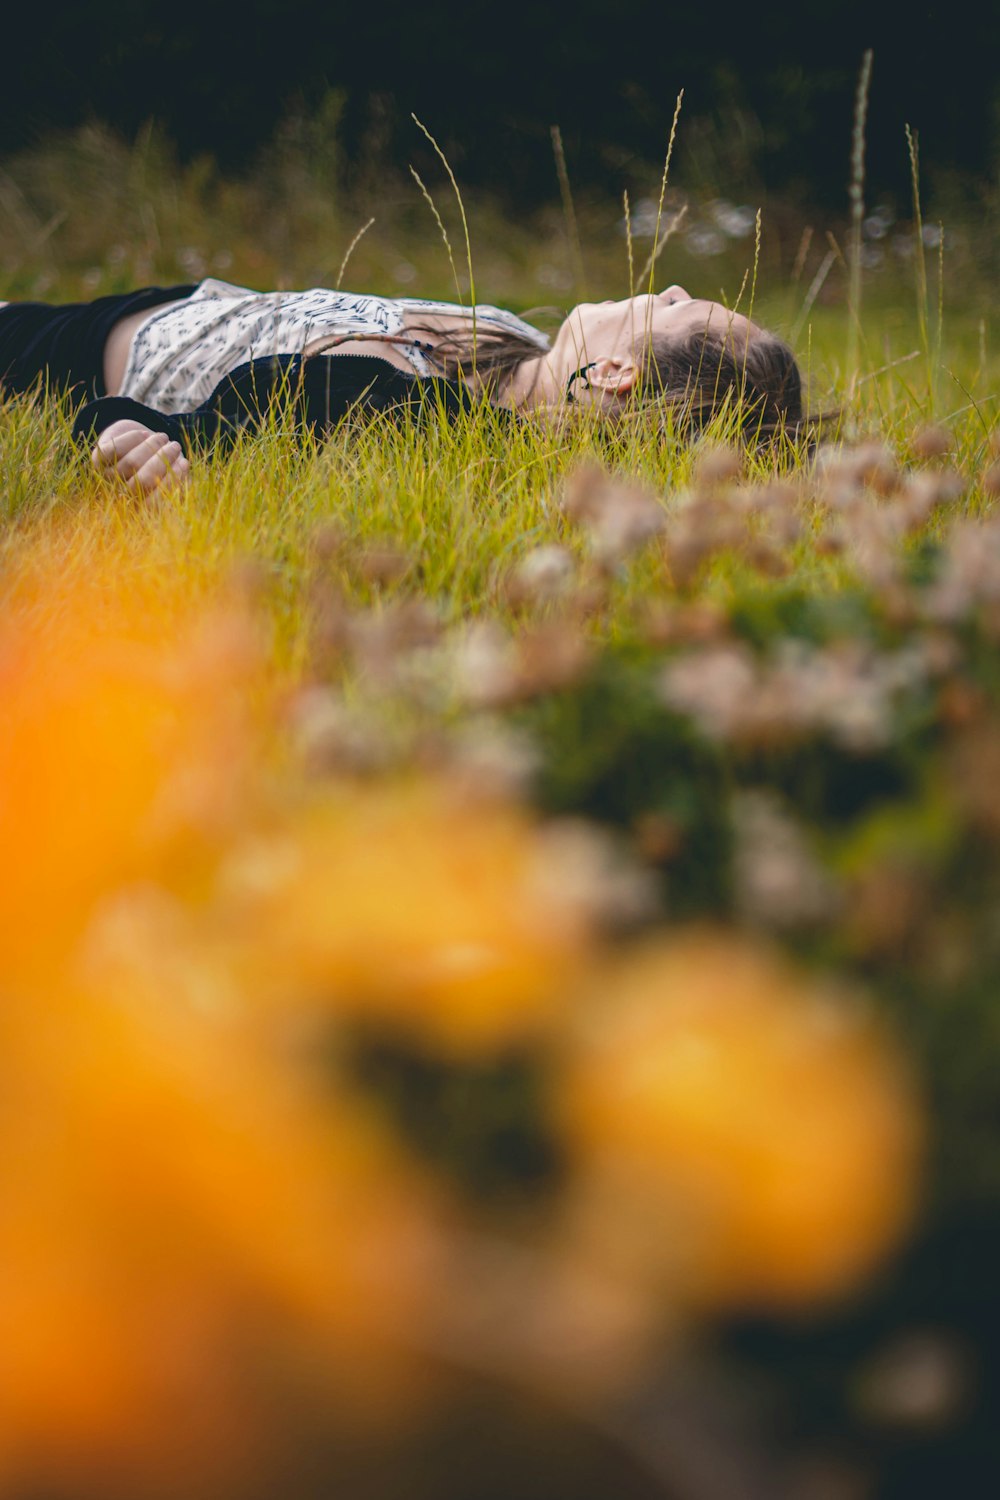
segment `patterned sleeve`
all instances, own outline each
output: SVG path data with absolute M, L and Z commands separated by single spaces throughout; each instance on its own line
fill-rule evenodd
M 313 356 L 279 355 L 249 361 L 230 372 L 216 387 L 207 401 L 190 413 L 164 414 L 127 397 L 106 397 L 83 405 L 74 422 L 74 440 L 88 445 L 113 422 L 128 417 L 180 441 L 188 450 L 230 444 L 240 432 L 257 430 L 271 415 L 289 414 L 297 428 L 325 437 L 338 422 L 354 411 L 369 413 L 384 411 L 401 418 L 407 411 L 418 417 L 429 409 L 441 410 L 449 418 L 472 405 L 467 389 L 441 379 L 420 379 L 401 370 L 385 359 L 364 355 Z

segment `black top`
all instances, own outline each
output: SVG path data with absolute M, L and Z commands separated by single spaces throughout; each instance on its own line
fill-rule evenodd
M 109 295 L 87 302 L 54 305 L 38 302 L 12 302 L 0 308 L 0 395 L 34 394 L 69 395 L 72 400 L 93 400 L 105 396 L 104 356 L 107 340 L 116 322 L 135 313 L 189 297 L 196 288 L 193 284 L 168 287 L 147 287 L 136 292 Z
M 323 437 L 350 412 L 387 412 L 398 420 L 409 414 L 416 418 L 438 410 L 449 418 L 473 408 L 477 400 L 463 384 L 439 378 L 421 378 L 407 373 L 381 357 L 339 354 L 334 356 L 277 355 L 252 360 L 234 369 L 216 387 L 206 402 L 190 413 L 164 414 L 127 397 L 105 397 L 86 403 L 77 414 L 73 431 L 76 442 L 89 444 L 114 421 L 130 417 L 181 442 L 187 450 L 231 442 L 240 432 L 258 429 L 271 415 L 288 411 L 296 427 Z

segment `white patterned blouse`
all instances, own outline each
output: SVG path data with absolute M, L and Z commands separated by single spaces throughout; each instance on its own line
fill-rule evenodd
M 167 414 L 192 410 L 204 402 L 227 373 L 252 359 L 279 354 L 299 354 L 323 338 L 345 335 L 395 336 L 403 333 L 413 314 L 472 316 L 469 307 L 414 298 L 388 298 L 317 288 L 299 292 L 263 293 L 208 278 L 185 300 L 169 304 L 153 313 L 136 331 L 119 392 Z M 515 332 L 544 352 L 550 345 L 546 336 L 512 313 L 483 303 L 476 306 L 476 321 L 486 329 Z M 395 344 L 418 376 L 435 374 L 418 341 Z

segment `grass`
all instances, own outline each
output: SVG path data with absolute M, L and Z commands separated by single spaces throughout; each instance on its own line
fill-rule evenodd
M 64 414 L 11 402 L 3 409 L 0 486 L 7 523 L 0 548 L 10 567 L 30 537 L 32 550 L 46 531 L 74 534 L 82 561 L 91 532 L 113 537 L 125 563 L 198 577 L 253 559 L 271 578 L 282 665 L 303 661 L 311 541 L 317 529 L 334 520 L 345 535 L 338 576 L 348 602 L 361 606 L 419 592 L 431 597 L 446 624 L 489 613 L 511 622 L 500 585 L 503 574 L 535 547 L 566 546 L 584 564 L 587 539 L 567 519 L 559 504 L 568 479 L 583 464 L 598 464 L 658 496 L 668 520 L 690 491 L 701 450 L 726 442 L 725 421 L 692 450 L 641 416 L 613 435 L 589 425 L 557 430 L 528 423 L 499 425 L 488 411 L 449 426 L 399 431 L 388 423 L 346 426 L 324 447 L 300 446 L 290 433 L 274 430 L 244 441 L 232 455 L 200 462 L 190 488 L 150 504 L 137 502 L 116 485 L 100 481 L 70 446 Z M 912 435 L 930 423 L 945 421 L 954 445 L 950 460 L 967 484 L 948 516 L 985 513 L 991 502 L 981 485 L 997 427 L 996 386 L 1000 371 L 956 320 L 947 324 L 936 406 L 922 364 L 908 356 L 919 331 L 905 308 L 890 308 L 869 328 L 857 395 L 831 433 L 876 438 L 912 467 Z M 662 553 L 655 549 L 623 564 L 606 611 L 590 622 L 595 636 L 624 633 L 636 609 L 671 591 Z M 826 308 L 812 317 L 801 354 L 813 388 L 835 402 L 848 377 L 838 362 L 843 314 Z M 742 481 L 750 490 L 779 476 L 802 482 L 793 506 L 806 521 L 816 509 L 806 448 L 789 442 L 779 454 L 749 454 Z M 413 565 L 400 581 L 373 585 L 350 563 L 372 545 L 390 543 L 403 549 Z M 830 587 L 830 563 L 808 543 L 808 535 L 788 559 L 797 580 L 809 589 Z M 737 550 L 721 557 L 706 585 L 716 595 L 732 593 L 745 569 Z M 761 306 L 760 319 L 781 326 L 780 303 Z

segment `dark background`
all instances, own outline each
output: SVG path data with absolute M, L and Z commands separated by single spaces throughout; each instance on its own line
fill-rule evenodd
M 686 89 L 680 151 L 699 147 L 706 170 L 750 179 L 753 188 L 831 206 L 845 204 L 854 91 L 862 52 L 875 49 L 868 138 L 868 194 L 909 195 L 904 121 L 919 131 L 924 187 L 973 186 L 996 177 L 1000 88 L 1000 5 L 966 6 L 921 0 L 901 8 L 855 0 L 748 1 L 739 11 L 691 0 L 682 7 L 659 0 L 583 0 L 483 6 L 474 0 L 430 0 L 402 5 L 385 0 L 256 0 L 242 6 L 223 0 L 168 6 L 113 0 L 97 5 L 48 0 L 4 24 L 4 79 L 0 95 L 0 153 L 19 149 L 55 130 L 99 119 L 129 134 L 154 119 L 186 156 L 210 151 L 227 170 L 244 168 L 291 114 L 307 119 L 327 100 L 327 118 L 335 114 L 345 172 L 377 157 L 400 164 L 427 159 L 427 148 L 409 118 L 411 108 L 435 132 L 465 185 L 482 185 L 523 198 L 551 198 L 555 187 L 549 126 L 560 123 L 575 185 L 605 185 L 662 156 L 677 91 Z

